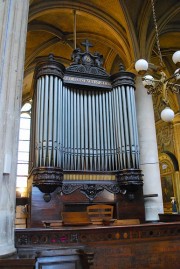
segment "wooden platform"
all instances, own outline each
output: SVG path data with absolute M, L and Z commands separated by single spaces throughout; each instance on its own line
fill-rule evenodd
M 38 228 L 26 229 L 19 229 L 15 231 L 16 247 L 21 258 L 17 262 L 34 257 L 37 252 L 42 250 L 53 249 L 71 248 L 83 246 L 88 253 L 94 253 L 94 259 L 93 263 L 90 267 L 90 269 L 112 269 L 116 268 L 127 269 L 142 269 L 146 268 L 159 269 L 175 269 L 179 268 L 180 260 L 180 222 L 169 223 L 160 223 L 125 225 L 111 225 L 109 226 L 93 225 L 66 227 L 62 227 L 55 229 L 46 228 L 42 229 Z M 29 267 L 2 267 L 6 264 L 6 260 L 0 260 L 0 268 L 7 269 L 20 268 L 24 269 L 25 268 L 33 269 L 33 266 L 29 265 Z M 75 267 L 67 267 L 67 269 Z
M 171 222 L 180 221 L 180 214 L 176 214 L 168 213 L 170 214 L 167 213 L 165 214 L 159 214 L 160 221 L 165 222 Z

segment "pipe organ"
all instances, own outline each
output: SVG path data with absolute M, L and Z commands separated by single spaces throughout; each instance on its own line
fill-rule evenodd
M 30 162 L 30 177 L 34 186 L 38 186 L 41 191 L 45 193 L 52 193 L 58 186 L 64 194 L 71 193 L 78 188 L 91 200 L 101 191 L 105 189 L 113 193 L 133 191 L 143 184 L 141 171 L 139 168 L 139 151 L 135 99 L 134 74 L 127 72 L 121 67 L 120 71 L 110 77 L 102 66 L 102 55 L 96 52 L 92 54 L 88 51 L 89 45 L 88 41 L 85 42 L 86 49 L 84 53 L 79 49 L 74 50 L 72 56 L 73 61 L 71 65 L 66 68 L 51 55 L 46 61 L 39 62 L 35 70 L 34 79 L 34 95 L 33 100 L 32 123 Z

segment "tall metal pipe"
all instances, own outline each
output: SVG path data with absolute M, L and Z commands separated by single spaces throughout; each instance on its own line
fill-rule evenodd
M 59 86 L 58 79 L 56 76 L 54 79 L 54 87 L 53 104 L 53 117 L 52 121 L 53 135 L 53 149 L 52 164 L 53 166 L 57 166 L 57 162 L 58 156 L 57 157 L 58 145 L 58 134 L 57 136 L 58 129 L 57 125 L 58 126 L 57 122 L 58 118 L 58 94 Z
M 135 157 L 136 155 L 135 162 L 135 168 L 139 169 L 139 142 L 138 137 L 137 120 L 136 113 L 135 96 L 134 89 L 132 86 L 130 89 L 131 94 L 131 98 L 132 114 L 132 118 L 134 134 L 135 144 Z
M 97 142 L 96 127 L 96 114 L 95 99 L 95 93 L 93 90 L 92 95 L 92 131 L 93 147 L 93 170 L 96 171 L 97 169 Z
M 85 154 L 85 138 L 84 127 L 85 129 L 84 120 L 84 93 L 81 89 L 80 100 L 80 124 L 81 140 L 81 170 L 84 170 Z
M 121 123 L 122 117 L 122 105 L 119 99 L 119 93 L 120 89 L 121 88 L 117 87 L 114 89 L 116 98 L 117 115 L 117 122 L 116 120 L 117 127 L 117 139 L 118 143 L 117 148 L 117 155 L 118 159 L 117 170 L 121 170 L 122 168 L 123 159 L 122 156 L 122 147 L 125 145 L 121 143 L 121 132 L 123 136 L 123 120 Z
M 118 87 L 118 92 L 119 108 L 119 120 L 120 130 L 119 134 L 121 143 L 121 147 L 120 152 L 122 162 L 120 168 L 122 169 L 126 167 L 126 150 L 125 137 L 124 122 L 123 115 L 122 100 L 122 96 L 121 87 Z
M 115 139 L 114 122 L 114 118 L 113 114 L 114 116 L 113 101 L 113 91 L 111 91 L 111 93 L 110 91 L 108 95 L 109 97 L 109 105 L 110 121 L 110 137 L 111 153 L 111 169 L 112 171 L 115 170 Z
M 88 145 L 89 147 L 88 143 L 89 145 L 88 136 L 88 119 L 87 108 L 88 106 L 87 93 L 88 92 L 84 91 L 84 112 L 83 110 L 84 114 L 84 130 L 85 146 L 85 165 L 84 169 L 87 170 L 88 170 L 88 162 L 89 158 L 88 153 L 89 149 Z
M 135 136 L 133 126 L 133 112 L 131 102 L 131 96 L 130 87 L 128 86 L 126 86 L 127 101 L 127 105 L 128 109 L 127 108 L 128 118 L 128 122 L 130 142 L 131 161 L 131 167 L 135 167 L 135 142 L 134 138 Z
M 93 143 L 92 141 L 93 137 L 93 133 L 92 116 L 92 95 L 91 91 L 89 91 L 87 92 L 88 104 L 87 108 L 88 118 L 88 140 L 89 144 L 88 142 L 89 152 L 89 157 L 88 170 L 91 171 L 92 171 L 93 161 Z
M 110 129 L 110 115 L 109 100 L 109 96 L 108 92 L 105 92 L 105 109 L 106 115 L 107 129 L 106 134 L 107 132 L 107 145 L 106 143 L 107 147 L 107 169 L 108 171 L 111 170 L 111 141 L 110 141 L 111 139 L 110 132 L 111 134 Z
M 39 142 L 41 146 L 41 148 L 39 157 L 40 163 L 39 161 L 39 166 L 44 166 L 43 157 L 43 125 L 44 117 L 43 119 L 44 107 L 44 90 L 45 80 L 44 76 L 42 77 L 41 78 L 41 95 L 39 96 L 40 100 L 40 121 L 39 138 Z M 38 168 L 38 165 L 37 166 Z
M 98 101 L 99 97 L 99 93 L 97 92 L 95 95 L 95 109 L 96 125 L 96 141 L 97 145 L 96 150 L 96 166 L 98 171 L 100 171 L 100 150 L 101 152 L 100 145 L 100 124 L 99 119 L 100 115 L 99 110 L 99 99 Z
M 35 107 L 34 112 L 35 114 L 33 115 L 37 115 L 37 120 L 35 120 L 34 119 L 33 124 L 36 124 L 35 130 L 36 130 L 35 134 L 35 138 L 36 140 L 34 142 L 34 134 L 33 136 L 33 140 L 32 142 L 35 147 L 35 162 L 37 166 L 39 165 L 40 161 L 40 140 L 39 142 L 40 136 L 39 137 L 40 129 L 40 112 L 41 100 L 40 95 L 41 97 L 41 79 L 40 77 L 37 81 L 37 89 L 36 98 L 35 96 L 34 100 L 37 104 L 38 105 L 33 107 Z
M 101 171 L 104 171 L 104 132 L 100 131 L 100 153 L 101 167 Z M 100 126 L 100 130 L 103 130 L 103 115 L 102 100 L 102 96 L 103 95 L 99 94 L 99 110 Z
M 77 152 L 76 169 L 79 170 L 81 169 L 81 157 L 80 159 L 81 153 L 81 144 L 80 127 L 80 91 L 78 88 L 77 93 L 77 98 L 76 115 L 76 131 L 77 129 L 76 134 L 77 134 L 76 143 L 77 143 L 76 145 L 77 151 L 75 152 Z

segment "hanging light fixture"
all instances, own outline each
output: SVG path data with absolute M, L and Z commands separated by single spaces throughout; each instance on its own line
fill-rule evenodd
M 144 74 L 145 76 L 142 78 L 144 87 L 147 88 L 147 93 L 150 94 L 162 94 L 162 99 L 163 103 L 167 106 L 161 113 L 161 117 L 163 121 L 169 122 L 173 120 L 174 116 L 174 114 L 173 110 L 168 107 L 169 104 L 168 93 L 169 90 L 175 94 L 180 93 L 180 84 L 177 83 L 178 79 L 180 82 L 180 68 L 179 68 L 175 71 L 173 75 L 168 78 L 165 73 L 164 70 L 165 68 L 163 64 L 161 51 L 160 48 L 159 37 L 156 18 L 155 9 L 153 0 L 151 0 L 153 16 L 154 23 L 156 35 L 156 40 L 158 52 L 158 56 L 160 61 L 159 67 L 157 68 L 157 72 L 160 76 L 160 79 L 154 79 L 151 75 L 145 75 L 148 69 L 149 65 L 147 61 L 143 59 L 139 59 L 135 64 L 135 68 L 139 75 L 143 76 Z M 174 53 L 172 57 L 173 62 L 175 63 L 177 67 L 180 67 L 180 50 Z

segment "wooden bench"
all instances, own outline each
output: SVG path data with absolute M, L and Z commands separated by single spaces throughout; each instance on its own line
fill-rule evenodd
M 101 204 L 96 204 L 98 205 L 93 205 L 87 206 L 87 212 L 92 222 L 100 220 L 108 219 L 112 219 L 113 217 L 113 206 L 109 205 Z
M 87 212 L 63 212 L 61 213 L 62 219 L 62 223 L 63 225 L 67 225 L 71 226 L 72 225 L 87 225 L 91 224 L 91 221 L 89 216 Z

